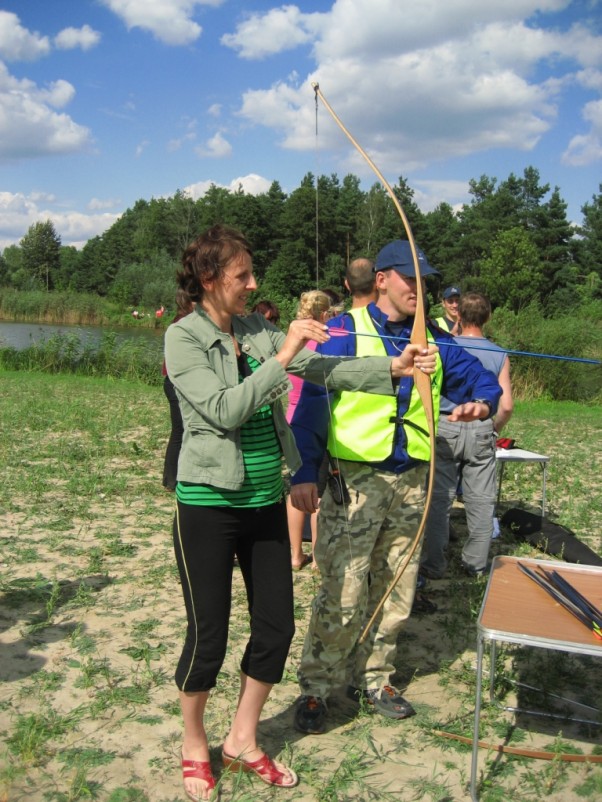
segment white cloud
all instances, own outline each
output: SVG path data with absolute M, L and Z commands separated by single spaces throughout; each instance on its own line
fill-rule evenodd
M 192 142 L 196 140 L 197 135 L 196 131 L 198 123 L 196 118 L 191 118 L 185 115 L 180 122 L 180 127 L 184 127 L 185 133 L 179 137 L 175 137 L 167 142 L 167 148 L 168 152 L 174 152 L 181 149 L 184 144 L 188 142 Z
M 273 181 L 252 173 L 245 176 L 234 179 L 230 184 L 229 188 L 233 191 L 243 190 L 246 194 L 255 195 L 266 193 L 269 189 L 273 182 Z
M 207 180 L 202 181 L 189 185 L 183 189 L 183 192 L 188 195 L 194 200 L 204 196 L 209 189 L 213 186 L 222 187 L 236 193 L 241 188 L 246 194 L 257 195 L 267 192 L 273 182 L 256 174 L 250 174 L 235 179 L 228 185 L 221 184 L 217 181 Z
M 50 219 L 53 223 L 57 232 L 61 237 L 62 245 L 72 245 L 78 248 L 83 247 L 89 239 L 102 234 L 119 219 L 122 213 L 114 213 L 86 214 L 76 211 L 43 213 L 43 219 Z
M 20 193 L 0 192 L 0 249 L 19 242 L 32 224 L 51 220 L 64 245 L 74 245 L 79 248 L 90 238 L 101 234 L 106 230 L 119 218 L 120 214 L 93 214 L 89 215 L 76 211 L 58 210 L 52 206 L 55 200 L 54 196 L 39 192 L 33 192 L 28 195 Z
M 35 203 L 43 202 L 48 203 L 52 203 L 56 201 L 56 196 L 54 193 L 50 193 L 39 191 L 33 191 L 28 195 L 29 199 Z
M 294 48 L 311 42 L 319 28 L 324 15 L 316 13 L 312 14 L 305 14 L 295 5 L 288 5 L 272 9 L 265 14 L 254 13 L 238 25 L 235 33 L 222 36 L 221 43 L 230 48 L 238 51 L 244 59 L 259 59 Z
M 204 146 L 195 147 L 195 152 L 199 157 L 218 158 L 228 157 L 232 151 L 232 146 L 224 137 L 220 132 L 218 132 L 206 142 Z
M 121 205 L 122 201 L 118 198 L 111 198 L 103 199 L 93 198 L 87 203 L 87 208 L 94 211 L 105 209 L 110 209 Z
M 50 84 L 46 88 L 38 90 L 37 95 L 38 99 L 51 106 L 57 108 L 61 108 L 69 104 L 75 95 L 75 89 L 69 82 L 60 79 Z
M 586 166 L 602 160 L 602 100 L 598 100 L 586 104 L 583 110 L 583 118 L 592 125 L 587 135 L 577 135 L 572 138 L 562 157 L 563 163 L 572 166 Z
M 220 116 L 221 114 L 222 109 L 222 105 L 218 103 L 213 103 L 208 109 L 208 114 L 211 116 L 216 118 Z
M 563 10 L 571 0 L 488 0 L 487 4 L 468 0 L 416 3 L 408 0 L 335 0 L 330 12 L 315 18 L 290 5 L 281 10 L 292 30 L 269 49 L 268 33 L 276 31 L 274 12 L 252 16 L 253 26 L 242 24 L 225 42 L 247 57 L 276 52 L 289 42 L 310 45 L 317 68 L 300 84 L 295 75 L 266 89 L 245 91 L 239 114 L 249 122 L 279 131 L 283 148 L 306 150 L 316 147 L 315 116 L 310 82 L 315 79 L 345 125 L 384 171 L 396 177 L 437 161 L 498 148 L 531 151 L 556 122 L 564 93 L 573 87 L 577 73 L 593 88 L 602 59 L 602 37 L 578 24 L 563 32 L 560 28 L 534 28 L 529 22 L 534 15 Z M 341 168 L 366 176 L 368 167 L 354 150 L 341 147 L 347 140 L 320 103 L 318 146 L 340 153 Z M 588 154 L 596 150 L 595 140 L 588 140 Z
M 597 70 L 589 68 L 588 69 L 581 71 L 576 75 L 576 79 L 579 84 L 584 87 L 598 92 L 602 94 L 602 70 Z
M 180 150 L 185 143 L 193 141 L 196 139 L 196 132 L 189 132 L 181 137 L 172 139 L 168 141 L 167 146 L 168 152 L 174 152 Z
M 17 15 L 0 9 L 0 57 L 8 61 L 32 61 L 46 55 L 50 52 L 50 43 L 48 37 L 42 36 L 36 32 L 32 33 L 22 26 Z
M 424 213 L 432 211 L 441 203 L 441 199 L 445 198 L 447 203 L 456 210 L 471 199 L 468 181 L 415 179 L 413 183 L 414 200 Z
M 99 0 L 107 7 L 123 20 L 129 30 L 136 27 L 149 32 L 157 39 L 168 45 L 187 45 L 193 43 L 201 34 L 203 28 L 191 19 L 197 6 L 219 6 L 224 0 Z
M 98 44 L 101 38 L 101 34 L 86 24 L 80 28 L 69 27 L 64 29 L 55 37 L 54 42 L 55 46 L 59 49 L 73 49 L 78 47 L 85 51 L 90 49 Z
M 0 162 L 48 155 L 68 153 L 80 151 L 90 143 L 91 137 L 88 129 L 75 123 L 67 114 L 54 112 L 53 108 L 63 108 L 73 98 L 75 91 L 69 82 L 61 80 L 54 82 L 46 88 L 40 88 L 28 79 L 17 79 L 9 74 L 5 66 L 0 62 Z
M 150 141 L 148 140 L 142 140 L 137 146 L 135 150 L 135 158 L 139 158 L 150 143 Z

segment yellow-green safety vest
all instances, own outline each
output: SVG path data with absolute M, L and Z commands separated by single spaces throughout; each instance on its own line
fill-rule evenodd
M 435 319 L 435 323 L 441 328 L 446 331 L 451 331 L 451 329 L 446 318 L 443 315 L 442 317 L 438 317 Z
M 358 392 L 342 391 L 336 395 L 332 405 L 328 441 L 328 451 L 334 458 L 365 462 L 382 462 L 392 455 L 395 447 L 395 435 L 397 428 L 397 397 Z M 409 406 L 402 420 L 407 442 L 406 449 L 410 457 L 427 462 L 430 457 L 430 442 L 427 418 L 417 389 L 414 385 L 411 392 Z M 356 356 L 374 356 L 387 355 L 385 345 L 380 337 L 357 336 Z M 367 307 L 348 310 L 355 323 L 355 331 L 359 334 L 372 334 L 377 333 Z M 431 381 L 435 422 L 438 418 L 443 372 L 440 358 L 437 353 L 435 373 L 431 375 Z

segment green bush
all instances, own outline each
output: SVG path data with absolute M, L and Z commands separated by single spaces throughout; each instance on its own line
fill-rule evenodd
M 7 320 L 17 320 L 27 322 L 40 322 L 79 325 L 103 325 L 114 321 L 118 314 L 115 304 L 94 294 L 77 293 L 72 291 L 55 291 L 49 292 L 40 290 L 25 292 L 12 288 L 0 287 L 0 317 Z
M 590 301 L 585 305 L 566 314 L 552 319 L 544 319 L 536 302 L 516 313 L 504 308 L 496 309 L 486 332 L 499 345 L 508 349 L 549 355 L 598 359 L 602 359 L 602 301 Z M 546 397 L 552 400 L 569 400 L 587 402 L 599 402 L 602 397 L 602 375 L 600 366 L 553 359 L 521 356 L 510 356 L 512 383 L 516 395 L 521 398 Z
M 69 373 L 92 376 L 103 376 L 142 381 L 147 384 L 157 385 L 162 382 L 161 366 L 162 362 L 162 341 L 158 339 L 154 342 L 130 339 L 118 344 L 115 333 L 110 332 L 105 334 L 98 345 L 82 342 L 76 334 L 56 334 L 46 340 L 22 350 L 11 348 L 0 348 L 0 366 L 6 369 L 15 370 L 40 371 L 48 373 Z

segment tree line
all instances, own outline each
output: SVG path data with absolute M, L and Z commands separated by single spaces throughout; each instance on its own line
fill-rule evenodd
M 297 189 L 286 195 L 276 180 L 265 194 L 253 195 L 213 186 L 197 201 L 178 190 L 172 197 L 137 201 L 106 232 L 89 240 L 82 250 L 63 245 L 51 221 L 33 223 L 18 245 L 7 246 L 0 257 L 0 286 L 23 290 L 67 291 L 97 294 L 126 307 L 173 308 L 174 281 L 183 249 L 199 232 L 220 221 L 241 229 L 252 243 L 259 293 L 290 308 L 303 290 L 317 286 L 342 290 L 345 267 L 356 256 L 373 257 L 386 242 L 405 235 L 394 205 L 379 183 L 364 192 L 357 177 L 349 174 L 340 181 L 336 174 L 316 178 L 308 172 Z M 558 189 L 542 183 L 538 170 L 528 166 L 521 177 L 512 174 L 502 181 L 486 176 L 470 181 L 471 200 L 458 211 L 445 202 L 427 214 L 419 210 L 408 182 L 401 177 L 393 189 L 405 211 L 418 245 L 443 275 L 442 285 L 459 284 L 463 290 L 478 290 L 488 295 L 494 308 L 501 307 L 516 313 L 535 301 L 544 317 L 552 317 L 602 297 L 602 191 L 582 206 L 583 224 L 575 228 L 567 218 L 567 206 Z M 439 287 L 429 287 L 436 303 Z

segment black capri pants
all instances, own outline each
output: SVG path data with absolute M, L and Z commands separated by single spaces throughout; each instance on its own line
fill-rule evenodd
M 245 584 L 250 618 L 250 635 L 241 663 L 242 672 L 253 679 L 271 684 L 281 680 L 294 631 L 293 589 L 288 531 L 285 502 L 280 502 L 269 506 L 253 509 L 206 507 L 178 503 L 173 528 L 175 553 L 180 575 L 188 622 L 184 646 L 175 674 L 176 684 L 181 691 L 191 692 L 208 691 L 214 687 L 226 653 L 232 596 L 232 575 L 235 555 L 238 561 Z

